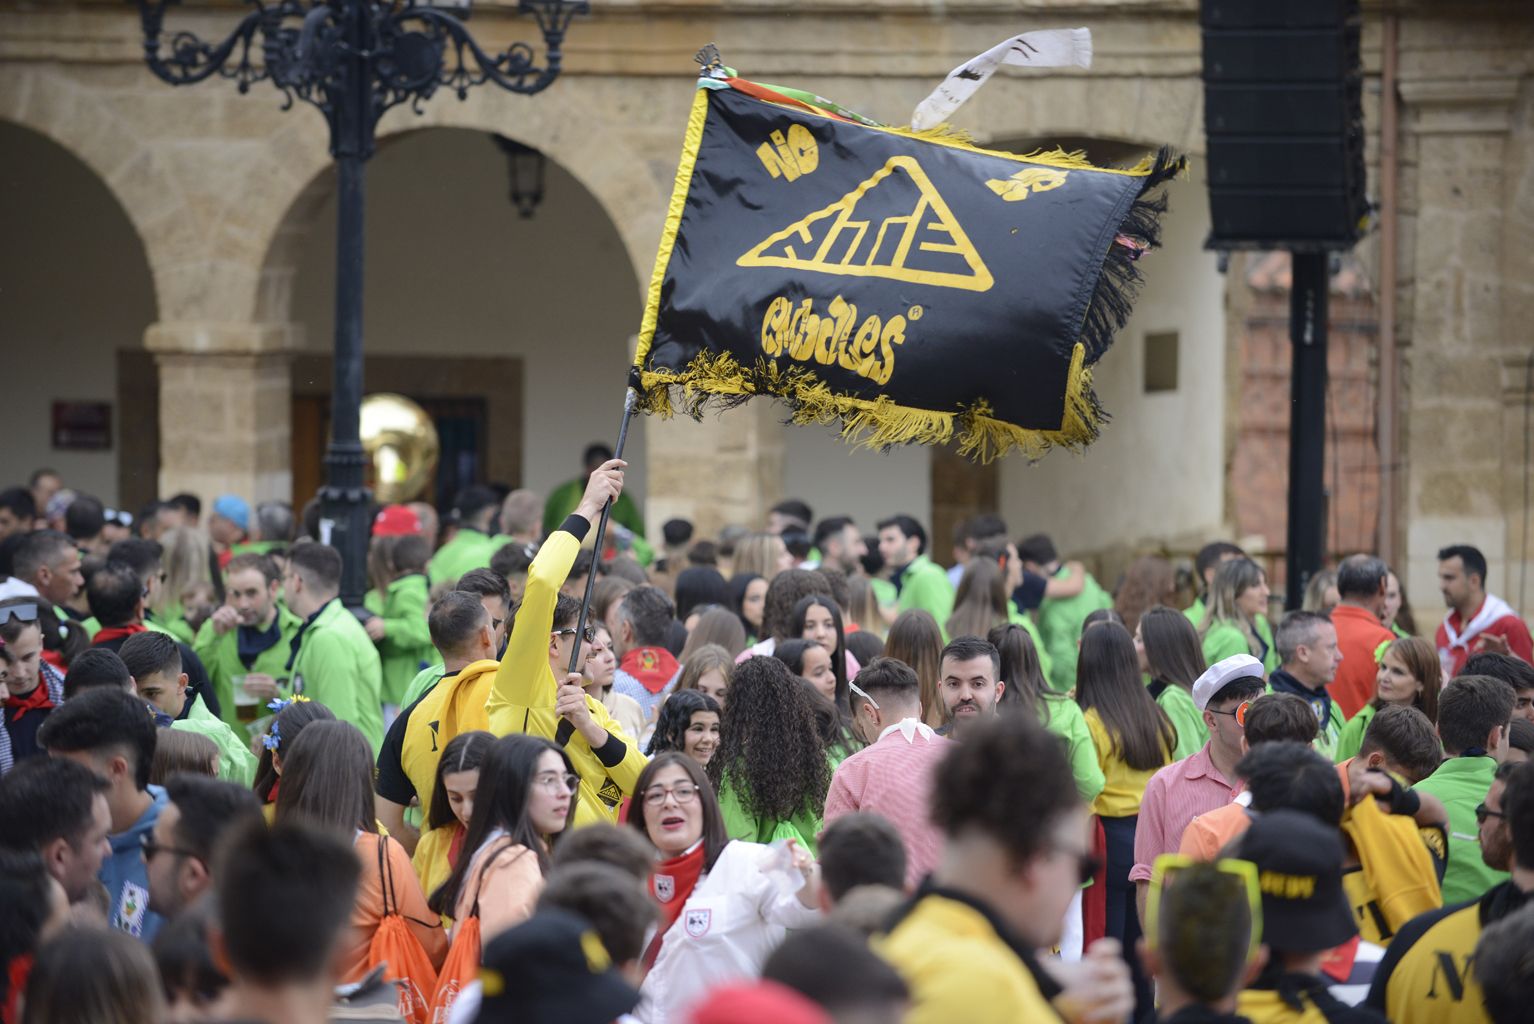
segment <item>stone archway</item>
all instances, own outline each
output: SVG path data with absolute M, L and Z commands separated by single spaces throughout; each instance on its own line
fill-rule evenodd
M 43 464 L 60 472 L 70 488 L 96 496 L 107 505 L 135 511 L 155 493 L 156 446 L 154 440 L 157 394 L 151 357 L 142 348 L 143 329 L 156 318 L 154 286 L 143 240 L 114 192 L 100 174 L 67 146 L 31 128 L 0 119 L 0 151 L 6 155 L 0 213 L 7 244 L 0 249 L 0 351 L 7 353 L 6 399 L 0 418 L 6 442 L 0 446 L 0 481 L 7 485 L 25 481 L 30 472 Z

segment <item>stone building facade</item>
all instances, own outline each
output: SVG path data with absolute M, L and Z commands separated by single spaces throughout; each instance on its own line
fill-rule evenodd
M 1251 303 L 1241 256 L 1223 277 L 1205 251 L 1199 30 L 1196 0 L 834 0 L 813 4 L 610 2 L 571 28 L 562 80 L 532 100 L 486 88 L 389 113 L 381 126 L 369 230 L 394 241 L 368 259 L 397 277 L 369 278 L 368 352 L 395 359 L 516 357 L 495 371 L 523 388 L 513 427 L 493 432 L 517 451 L 494 457 L 500 479 L 545 489 L 574 473 L 580 447 L 616 426 L 623 368 L 660 230 L 690 95 L 691 53 L 711 40 L 746 77 L 801 85 L 887 121 L 900 121 L 952 66 L 1023 28 L 1090 25 L 1097 55 L 1090 72 L 1000 73 L 962 112 L 957 122 L 998 147 L 1068 139 L 1093 151 L 1171 145 L 1193 156 L 1190 179 L 1173 185 L 1168 250 L 1146 261 L 1150 281 L 1136 316 L 1098 375 L 1115 424 L 1087 454 L 968 471 L 926 451 L 846 455 L 830 437 L 781 427 L 777 410 L 760 403 L 701 426 L 685 421 L 643 423 L 635 473 L 651 523 L 686 514 L 704 528 L 753 521 L 781 494 L 802 493 L 820 511 L 937 513 L 936 554 L 947 554 L 942 524 L 960 513 L 955 494 L 998 505 L 1017 531 L 1049 529 L 1068 550 L 1104 553 L 1104 572 L 1132 550 L 1184 551 L 1235 528 L 1243 316 Z M 0 459 L 8 479 L 50 459 L 40 397 L 72 397 L 48 371 L 115 396 L 119 452 L 97 488 L 124 502 L 155 489 L 294 497 L 294 449 L 307 443 L 303 401 L 320 385 L 294 375 L 326 353 L 324 272 L 333 186 L 322 119 L 310 109 L 284 112 L 269 85 L 241 95 L 230 81 L 172 90 L 146 72 L 136 13 L 116 0 L 67 0 L 41 5 L 0 0 L 0 147 L 38 154 L 37 193 L 0 207 L 49 243 L 10 230 L 0 236 L 0 274 L 28 281 L 20 296 L 0 286 L 0 349 L 35 353 L 0 424 L 17 440 Z M 1378 474 L 1387 523 L 1372 534 L 1427 607 L 1438 545 L 1473 538 L 1492 557 L 1492 587 L 1530 610 L 1519 582 L 1532 561 L 1527 484 L 1534 268 L 1534 11 L 1525 2 L 1364 2 L 1371 193 L 1380 179 L 1383 56 L 1394 38 L 1397 197 L 1395 280 L 1381 283 L 1377 233 L 1357 251 L 1371 296 L 1393 295 L 1394 333 L 1375 346 L 1367 373 L 1398 357 L 1395 454 Z M 465 133 L 507 135 L 544 153 L 571 197 L 566 221 L 549 214 L 537 235 L 463 244 L 476 225 L 452 227 L 439 254 L 412 266 L 399 251 L 442 225 L 403 216 L 461 188 L 457 170 L 430 163 Z M 477 0 L 471 26 L 488 48 L 534 33 L 513 0 Z M 240 4 L 189 0 L 168 10 L 169 25 L 218 39 L 242 12 Z M 1178 386 L 1169 393 L 1142 388 L 1151 334 L 1179 338 Z M 438 300 L 472 278 L 493 294 L 475 341 Z M 50 191 L 77 172 L 112 202 L 98 227 L 70 218 L 102 197 Z M 104 342 L 78 352 L 56 325 L 96 314 Z M 459 379 L 435 397 L 465 407 L 490 401 Z M 409 381 L 412 367 L 397 362 L 386 374 Z M 493 309 L 495 288 L 520 297 Z

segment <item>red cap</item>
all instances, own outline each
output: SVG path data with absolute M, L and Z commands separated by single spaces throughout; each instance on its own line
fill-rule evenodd
M 395 504 L 383 508 L 374 519 L 372 536 L 400 536 L 421 534 L 422 530 L 421 522 L 417 514 L 406 505 Z
M 832 1019 L 822 1008 L 798 992 L 775 982 L 764 980 L 751 983 L 717 988 L 692 1008 L 688 1024 L 831 1024 Z

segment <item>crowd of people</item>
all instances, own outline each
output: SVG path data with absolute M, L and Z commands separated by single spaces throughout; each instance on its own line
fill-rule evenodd
M 363 603 L 342 603 L 342 555 L 321 538 L 318 509 L 179 495 L 129 515 L 69 489 L 48 469 L 0 496 L 0 1023 L 26 1024 L 365 1020 L 678 1024 L 1070 1021 L 1074 1024 L 1329 1024 L 1527 1022 L 1534 997 L 1534 652 L 1527 623 L 1489 589 L 1486 557 L 1468 543 L 1438 553 L 1444 620 L 1420 629 L 1388 564 L 1356 554 L 1310 580 L 1304 607 L 1278 613 L 1262 566 L 1228 541 L 1207 544 L 1192 562 L 1197 597 L 1184 609 L 1171 562 L 1148 554 L 1108 588 L 1041 534 L 1015 539 L 996 515 L 961 523 L 945 569 L 919 519 L 900 513 L 867 525 L 786 499 L 761 524 L 703 537 L 685 520 L 666 521 L 653 547 L 612 452 L 593 445 L 583 475 L 548 495 L 468 487 L 445 515 L 420 502 L 376 510 Z M 617 527 L 597 551 L 594 526 L 611 501 Z

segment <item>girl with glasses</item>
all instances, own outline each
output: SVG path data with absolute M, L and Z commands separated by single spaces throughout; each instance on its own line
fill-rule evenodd
M 767 956 L 785 937 L 786 929 L 810 927 L 819 918 L 820 886 L 818 867 L 805 849 L 793 842 L 769 846 L 730 839 L 714 790 L 700 765 L 678 751 L 659 753 L 639 777 L 627 823 L 647 838 L 660 854 L 648 885 L 662 913 L 656 935 L 642 956 L 648 971 L 640 991 L 646 996 L 646 1024 L 670 1024 L 710 988 L 759 976 Z
M 552 847 L 573 821 L 579 781 L 568 758 L 556 744 L 539 737 L 514 734 L 495 740 L 481 762 L 473 809 L 458 860 L 446 882 L 431 895 L 430 908 L 459 922 L 472 915 L 479 917 L 481 934 L 490 937 L 531 917 L 541 890 Z

